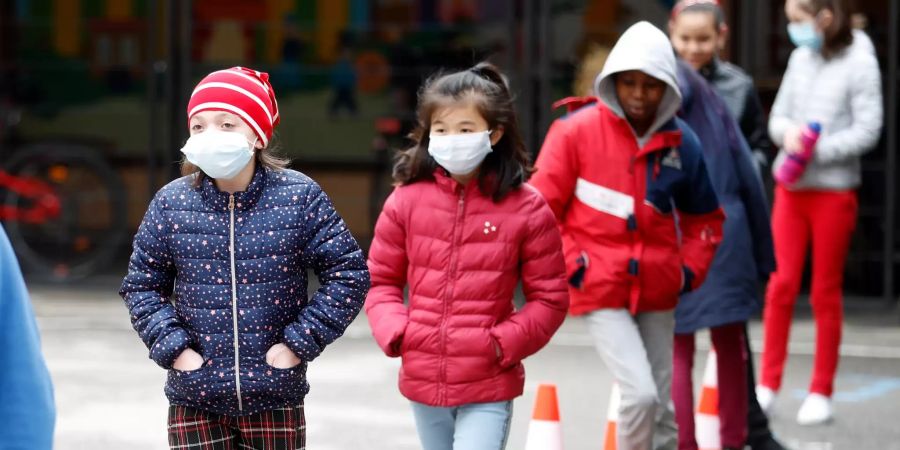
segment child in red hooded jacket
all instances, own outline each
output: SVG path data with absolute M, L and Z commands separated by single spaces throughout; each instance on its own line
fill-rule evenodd
M 698 288 L 704 279 L 722 235 L 723 214 L 707 173 L 699 140 L 687 124 L 675 117 L 681 103 L 674 54 L 666 34 L 644 21 L 626 31 L 612 50 L 594 87 L 600 99 L 553 123 L 538 157 L 533 185 L 542 192 L 560 222 L 570 279 L 571 313 L 585 316 L 599 354 L 622 390 L 617 441 L 619 450 L 675 449 L 677 435 L 670 398 L 674 320 L 673 312 L 680 294 Z
M 568 302 L 561 238 L 552 212 L 538 192 L 524 183 L 532 171 L 518 128 L 513 102 L 503 75 L 493 65 L 482 63 L 470 69 L 431 79 L 420 92 L 419 126 L 412 136 L 416 145 L 401 154 L 393 173 L 398 186 L 387 201 L 377 223 L 368 261 L 374 283 L 364 306 L 376 341 L 389 357 L 402 356 L 399 383 L 401 393 L 411 401 L 423 449 L 505 449 L 513 399 L 523 393 L 524 369 L 521 360 L 542 348 L 565 319 Z M 518 281 L 522 281 L 527 304 L 516 312 L 512 299 Z M 404 304 L 404 288 L 409 287 L 408 306 Z

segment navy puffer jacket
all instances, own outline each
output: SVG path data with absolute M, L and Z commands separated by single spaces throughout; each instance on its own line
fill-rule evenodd
M 709 176 L 718 198 L 725 212 L 724 237 L 718 248 L 706 281 L 699 289 L 683 296 L 677 306 L 675 316 L 675 332 L 679 334 L 693 333 L 701 329 L 746 321 L 762 307 L 757 288 L 766 281 L 775 268 L 775 260 L 768 208 L 762 182 L 748 145 L 743 137 L 736 121 L 731 116 L 721 98 L 704 79 L 682 60 L 678 62 L 678 82 L 683 96 L 682 109 L 679 114 L 691 127 L 700 139 Z
M 190 176 L 179 179 L 162 188 L 153 199 L 136 236 L 127 274 L 120 291 L 131 314 L 132 324 L 150 350 L 150 358 L 169 371 L 165 391 L 170 403 L 232 416 L 247 415 L 300 403 L 308 390 L 306 364 L 318 356 L 326 346 L 339 337 L 361 309 L 369 286 L 369 278 L 363 253 L 322 189 L 308 177 L 296 171 L 257 168 L 248 190 L 231 195 L 218 190 L 208 177 L 196 188 Z M 291 369 L 276 369 L 265 362 L 266 351 L 277 343 L 285 343 L 303 362 Z M 207 361 L 199 370 L 184 372 L 172 369 L 175 358 L 188 347 L 195 349 Z M 313 269 L 322 287 L 307 299 L 307 269 Z

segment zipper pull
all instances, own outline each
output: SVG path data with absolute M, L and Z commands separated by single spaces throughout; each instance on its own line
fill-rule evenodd
M 229 197 L 229 202 L 228 209 L 230 210 L 234 210 L 234 205 L 235 207 L 234 200 L 234 194 L 230 194 Z

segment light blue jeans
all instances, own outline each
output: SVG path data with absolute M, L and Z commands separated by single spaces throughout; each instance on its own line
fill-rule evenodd
M 456 407 L 433 407 L 411 401 L 419 437 L 424 450 L 503 450 L 506 446 L 512 414 L 512 401 L 491 403 L 476 403 L 463 405 Z

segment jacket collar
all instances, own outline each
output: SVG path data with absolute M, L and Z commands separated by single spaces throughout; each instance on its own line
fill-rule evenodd
M 661 128 L 654 132 L 648 141 L 638 151 L 635 157 L 641 157 L 654 152 L 674 147 L 680 146 L 682 142 L 682 133 L 678 126 L 676 118 L 672 118 L 661 126 Z M 617 114 L 604 105 L 598 104 L 598 107 L 604 110 L 606 114 L 616 122 L 617 126 L 627 131 L 630 136 L 634 135 L 630 124 L 627 119 Z
M 252 208 L 260 199 L 268 178 L 268 170 L 257 163 L 253 178 L 245 191 L 238 192 L 234 193 L 235 199 L 235 208 L 239 210 L 246 210 Z M 227 210 L 229 202 L 229 194 L 218 189 L 211 177 L 199 173 L 195 176 L 202 176 L 203 180 L 200 188 L 203 201 L 216 210 Z
M 707 64 L 699 69 L 699 74 L 708 81 L 713 79 L 716 75 L 718 71 L 720 63 L 718 57 L 714 56 L 712 60 Z
M 477 177 L 466 185 L 461 184 L 450 176 L 450 174 L 444 169 L 439 167 L 434 170 L 433 174 L 436 184 L 443 190 L 457 194 L 463 191 L 467 197 L 470 194 L 474 191 L 479 191 Z

